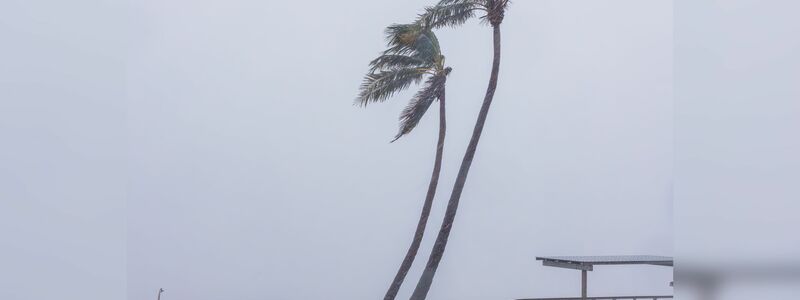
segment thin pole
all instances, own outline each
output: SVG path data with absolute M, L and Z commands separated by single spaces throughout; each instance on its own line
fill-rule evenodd
M 583 300 L 586 300 L 587 298 L 587 272 L 586 270 L 582 270 L 581 278 L 582 284 L 581 283 L 582 287 L 581 296 Z
M 157 299 L 160 300 L 161 293 L 165 291 L 164 290 L 163 288 L 160 288 L 158 292 L 158 294 Z

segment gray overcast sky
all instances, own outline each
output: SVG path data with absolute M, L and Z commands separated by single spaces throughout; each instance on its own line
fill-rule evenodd
M 430 115 L 413 134 L 393 144 L 387 143 L 396 131 L 396 117 L 411 92 L 365 110 L 351 105 L 368 60 L 383 48 L 381 27 L 410 19 L 431 1 L 414 1 L 0 0 L 0 300 L 153 299 L 159 286 L 167 289 L 164 299 L 376 299 L 382 295 L 409 242 L 430 171 L 436 128 Z M 790 0 L 515 0 L 505 21 L 501 82 L 467 186 L 451 242 L 431 293 L 431 299 L 505 299 L 578 294 L 578 273 L 542 267 L 533 261 L 535 254 L 676 254 L 679 267 L 731 267 L 732 262 L 783 264 L 800 261 L 797 217 L 800 175 L 800 84 L 799 2 Z M 439 32 L 453 72 L 449 81 L 449 137 L 439 197 L 430 226 L 436 229 L 487 82 L 490 60 L 490 30 L 473 22 L 460 29 Z M 604 268 L 591 274 L 590 293 L 670 293 L 671 268 Z M 739 281 L 722 283 L 722 299 L 794 299 L 800 294 L 796 281 Z M 413 285 L 431 245 L 431 233 L 407 282 Z M 692 296 L 681 284 L 676 297 Z
M 139 16 L 128 72 L 128 118 L 131 167 L 128 208 L 128 298 L 147 299 L 159 286 L 167 287 L 169 299 L 376 299 L 383 294 L 409 244 L 427 184 L 435 146 L 436 124 L 430 114 L 411 136 L 389 145 L 410 92 L 364 110 L 351 105 L 367 64 L 383 47 L 382 28 L 391 23 L 409 21 L 430 1 L 138 1 L 133 8 Z M 431 294 L 431 299 L 507 299 L 516 297 L 571 295 L 578 291 L 579 273 L 537 266 L 532 257 L 545 254 L 672 254 L 671 201 L 672 163 L 672 7 L 670 1 L 631 1 L 515 1 L 503 26 L 503 63 L 497 95 L 468 183 L 449 248 Z M 439 33 L 448 64 L 454 69 L 449 82 L 449 128 L 442 182 L 430 228 L 436 229 L 485 89 L 491 58 L 491 30 L 475 21 L 459 29 Z M 671 268 L 610 269 L 592 275 L 593 292 L 619 294 L 670 293 Z M 429 234 L 417 267 L 424 264 L 434 234 Z M 411 287 L 419 276 L 419 267 L 408 276 Z
M 0 149 L 7 164 L 1 183 L 17 211 L 46 211 L 39 222 L 28 214 L 0 212 L 0 222 L 12 236 L 29 242 L 11 244 L 11 269 L 28 270 L 17 275 L 0 275 L 3 299 L 55 299 L 56 295 L 78 295 L 89 284 L 99 296 L 126 287 L 128 299 L 151 299 L 160 286 L 168 290 L 163 299 L 377 299 L 383 294 L 410 242 L 432 166 L 436 129 L 434 108 L 412 135 L 388 144 L 397 129 L 397 116 L 412 92 L 362 110 L 351 105 L 369 60 L 383 49 L 382 28 L 391 23 L 410 21 L 429 1 L 360 1 L 144 0 L 119 4 L 107 1 L 44 7 L 13 1 L 3 4 L 20 12 L 5 20 L 35 18 L 29 27 L 5 27 L 11 37 L 30 46 L 4 48 L 5 55 L 26 58 L 4 62 L 16 74 L 2 77 L 12 95 L 29 93 L 24 83 L 50 79 L 58 83 L 25 98 L 71 98 L 45 107 L 37 101 L 2 102 L 3 111 L 34 111 L 43 122 L 26 126 L 22 114 L 3 114 L 3 134 L 36 146 Z M 448 249 L 430 294 L 430 299 L 504 299 L 578 294 L 578 272 L 542 267 L 533 260 L 536 255 L 672 254 L 673 110 L 672 1 L 610 0 L 606 1 L 516 0 L 503 23 L 503 58 L 498 90 L 467 185 Z M 435 232 L 482 99 L 491 63 L 491 29 L 474 21 L 458 29 L 438 33 L 452 71 L 448 84 L 448 135 L 442 179 L 429 228 Z M 600 268 L 591 275 L 590 292 L 605 294 L 670 294 L 671 268 Z M 80 271 L 88 279 L 41 290 L 30 277 L 69 278 Z M 435 235 L 429 233 L 406 285 L 415 285 Z M 96 4 L 110 12 L 106 16 L 81 15 Z M 64 48 L 63 58 L 32 49 Z M 30 181 L 54 186 L 43 191 L 24 185 Z M 31 35 L 31 26 L 52 29 L 48 34 Z M 58 228 L 34 226 L 38 223 L 62 222 Z M 63 263 L 63 273 L 46 271 Z M 34 250 L 59 248 L 56 252 L 38 253 Z M 65 194 L 78 202 L 60 201 Z M 88 175 L 73 176 L 75 168 Z M 82 241 L 100 238 L 103 244 Z

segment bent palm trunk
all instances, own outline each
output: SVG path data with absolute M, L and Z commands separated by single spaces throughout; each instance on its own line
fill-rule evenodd
M 446 128 L 445 97 L 444 88 L 439 97 L 439 132 L 436 152 L 434 166 L 427 193 L 417 227 L 412 242 L 400 267 L 383 300 L 394 300 L 402 284 L 414 261 L 422 241 L 432 206 L 438 184 L 441 168 Z
M 498 80 L 501 47 L 500 38 L 500 26 L 497 24 L 493 26 L 493 40 L 494 52 L 493 63 L 489 83 L 482 106 L 477 119 L 472 136 L 460 167 L 447 207 L 444 219 L 439 232 L 425 269 L 410 299 L 413 300 L 424 300 L 432 284 L 433 279 L 440 262 L 443 256 L 445 249 L 455 218 L 459 202 L 477 147 L 493 98 L 496 88 Z

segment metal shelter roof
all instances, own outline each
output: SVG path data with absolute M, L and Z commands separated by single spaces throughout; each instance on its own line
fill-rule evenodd
M 618 255 L 614 256 L 550 256 L 536 257 L 537 260 L 541 260 L 545 266 L 558 267 L 591 271 L 594 265 L 648 265 L 673 266 L 673 258 L 665 256 L 641 255 Z

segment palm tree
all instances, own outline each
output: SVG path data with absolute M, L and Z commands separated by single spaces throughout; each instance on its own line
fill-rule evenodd
M 400 129 L 392 142 L 413 130 L 421 119 L 434 100 L 439 100 L 439 131 L 433 170 L 422 210 L 412 242 L 384 298 L 386 300 L 394 300 L 414 260 L 422 241 L 438 183 L 441 167 L 446 129 L 445 98 L 445 89 L 446 79 L 452 68 L 445 67 L 444 60 L 438 41 L 434 33 L 415 24 L 397 24 L 388 27 L 386 31 L 389 48 L 369 64 L 371 68 L 360 88 L 360 93 L 356 101 L 361 107 L 373 102 L 383 102 L 396 93 L 407 88 L 413 83 L 419 84 L 426 76 L 425 84 L 412 98 L 400 115 Z
M 493 98 L 497 86 L 501 52 L 501 41 L 500 26 L 504 18 L 509 0 L 441 0 L 436 6 L 428 7 L 415 23 L 419 24 L 425 31 L 445 27 L 455 27 L 463 24 L 479 12 L 484 14 L 479 18 L 493 27 L 493 62 L 488 87 L 469 143 L 461 164 L 446 210 L 445 215 L 434 245 L 425 268 L 411 297 L 412 300 L 421 300 L 425 299 L 432 284 L 436 271 L 443 256 L 455 218 L 462 193 Z

